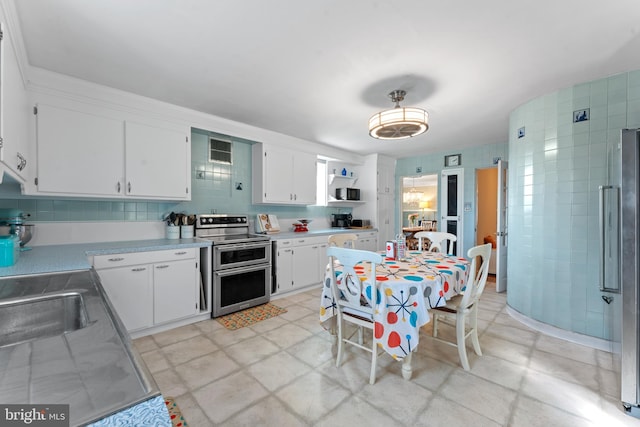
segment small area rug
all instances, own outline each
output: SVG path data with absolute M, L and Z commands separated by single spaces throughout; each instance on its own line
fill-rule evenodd
M 279 315 L 288 311 L 271 303 L 267 303 L 262 305 L 257 306 L 216 318 L 217 321 L 230 330 L 235 330 Z
M 187 427 L 188 425 L 182 414 L 180 409 L 175 401 L 172 397 L 165 397 L 165 403 L 167 407 L 171 420 L 173 427 Z

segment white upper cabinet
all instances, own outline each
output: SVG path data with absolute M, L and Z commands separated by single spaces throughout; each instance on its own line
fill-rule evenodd
M 316 157 L 312 154 L 297 152 L 287 149 L 259 143 L 252 146 L 253 175 L 253 204 L 288 204 L 311 205 L 316 203 Z
M 37 108 L 37 185 L 38 193 L 58 193 L 82 196 L 103 196 L 118 197 L 124 195 L 124 121 L 107 116 L 86 105 L 85 112 L 39 104 Z
M 0 9 L 0 27 L 2 34 L 0 42 L 0 90 L 1 94 L 0 117 L 0 159 L 9 169 L 12 174 L 23 181 L 27 179 L 29 171 L 33 168 L 34 163 L 29 155 L 28 142 L 28 132 L 30 108 L 22 74 L 19 65 L 12 35 L 4 23 L 4 11 Z
M 58 106 L 40 102 L 36 108 L 37 171 L 32 194 L 89 197 L 190 200 L 190 141 L 188 128 L 139 118 L 128 120 L 127 113 L 80 102 L 61 99 Z
M 189 196 L 190 181 L 189 156 L 190 143 L 185 130 L 156 127 L 134 122 L 128 121 L 125 124 L 125 167 L 127 183 L 126 190 L 127 195 L 142 198 L 156 198 L 183 199 Z

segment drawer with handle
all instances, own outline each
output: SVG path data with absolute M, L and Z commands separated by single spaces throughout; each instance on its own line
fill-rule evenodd
M 121 253 L 105 255 L 95 255 L 93 261 L 93 265 L 95 269 L 113 268 L 118 267 L 142 264 L 155 263 L 161 262 L 195 258 L 198 248 L 177 248 L 177 249 L 154 251 Z

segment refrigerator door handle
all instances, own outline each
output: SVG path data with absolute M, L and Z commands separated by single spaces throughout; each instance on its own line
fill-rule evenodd
M 607 286 L 607 248 L 608 237 L 607 232 L 607 224 L 611 222 L 611 218 L 607 218 L 606 204 L 607 206 L 606 195 L 607 191 L 612 193 L 609 199 L 610 205 L 612 198 L 615 205 L 614 213 L 617 215 L 619 211 L 619 203 L 618 192 L 618 188 L 610 185 L 601 185 L 599 188 L 599 230 L 600 250 L 599 265 L 600 269 L 599 282 L 599 291 L 619 293 L 620 291 L 618 278 L 613 277 L 613 283 L 617 286 L 613 287 Z M 619 243 L 612 248 L 618 252 L 615 258 L 619 263 Z M 613 232 L 616 239 L 619 234 L 619 230 L 614 230 Z M 617 218 L 615 223 L 618 223 Z M 616 270 L 611 273 L 616 273 Z

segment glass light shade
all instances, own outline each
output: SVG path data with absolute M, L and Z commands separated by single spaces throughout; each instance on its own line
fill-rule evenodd
M 428 122 L 428 114 L 425 110 L 414 107 L 398 107 L 387 110 L 377 113 L 370 118 L 369 123 L 369 135 L 378 139 L 404 139 L 419 135 L 427 131 L 429 127 Z

